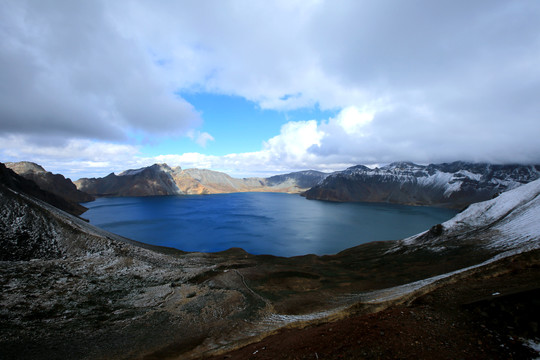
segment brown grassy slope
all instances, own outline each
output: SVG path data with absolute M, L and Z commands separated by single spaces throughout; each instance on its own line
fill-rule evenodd
M 540 319 L 540 250 L 535 252 L 516 256 L 467 273 L 405 304 L 397 305 L 376 313 L 359 313 L 337 321 L 314 325 L 301 329 L 285 329 L 258 342 L 237 350 L 207 359 L 451 359 L 532 359 L 539 355 L 522 345 L 521 337 L 531 339 L 540 337 L 538 326 Z

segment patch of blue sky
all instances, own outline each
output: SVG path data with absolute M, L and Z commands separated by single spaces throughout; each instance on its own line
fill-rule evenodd
M 338 110 L 329 110 L 321 111 L 317 106 L 293 110 L 283 111 L 263 109 L 256 103 L 239 96 L 216 94 L 201 92 L 188 92 L 177 94 L 187 101 L 200 113 L 203 120 L 203 125 L 197 131 L 210 133 L 215 140 L 207 142 L 204 148 L 188 137 L 180 137 L 163 139 L 157 143 L 142 144 L 141 152 L 148 156 L 154 156 L 166 154 L 181 154 L 191 152 L 195 152 L 220 156 L 233 153 L 239 153 L 259 151 L 263 148 L 263 142 L 279 134 L 281 126 L 290 121 L 325 120 L 337 114 Z

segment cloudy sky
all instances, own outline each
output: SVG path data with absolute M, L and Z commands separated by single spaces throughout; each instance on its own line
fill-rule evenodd
M 540 2 L 536 0 L 502 1 L 361 0 L 207 1 L 112 1 L 0 0 L 0 162 L 28 160 L 76 179 L 83 176 L 103 176 L 111 172 L 163 162 L 188 168 L 197 167 L 225 171 L 236 176 L 263 175 L 304 169 L 337 170 L 356 164 L 378 164 L 406 160 L 422 163 L 462 160 L 507 163 L 540 163 Z

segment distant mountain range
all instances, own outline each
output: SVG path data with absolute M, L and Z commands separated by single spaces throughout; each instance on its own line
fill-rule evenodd
M 379 168 L 371 169 L 361 165 L 355 166 L 332 174 L 303 194 L 308 199 L 349 202 L 349 201 L 366 202 L 383 202 L 416 205 L 433 205 L 454 208 L 462 208 L 472 203 L 490 199 L 501 193 L 540 178 L 540 166 L 512 165 L 496 165 L 477 163 L 458 162 L 438 164 L 432 164 L 425 166 L 407 162 L 398 162 Z
M 399 162 L 378 168 L 370 168 L 360 165 L 330 174 L 311 170 L 296 172 L 264 178 L 255 177 L 238 179 L 221 172 L 202 169 L 183 169 L 179 167 L 171 167 L 166 164 L 155 164 L 151 166 L 123 171 L 117 175 L 112 173 L 102 178 L 82 178 L 73 183 L 62 175 L 50 173 L 37 164 L 28 162 L 6 163 L 7 167 L 26 179 L 35 182 L 39 188 L 64 200 L 66 204 L 59 207 L 79 216 L 86 209 L 78 203 L 90 201 L 95 197 L 150 196 L 192 194 L 209 194 L 243 192 L 276 192 L 301 194 L 308 199 L 345 202 L 380 202 L 401 204 L 442 206 L 452 208 L 461 209 L 473 203 L 490 199 L 503 192 L 540 178 L 540 165 L 497 165 L 482 163 L 457 162 L 440 164 L 420 165 L 408 162 Z
M 103 178 L 82 178 L 75 182 L 79 190 L 95 196 L 145 196 L 191 194 L 208 194 L 242 192 L 271 192 L 300 193 L 312 187 L 325 178 L 328 174 L 316 171 L 305 171 L 263 178 L 254 177 L 238 179 L 221 172 L 201 169 L 188 169 L 184 170 L 179 167 L 172 168 L 165 164 L 153 164 L 155 165 L 134 170 L 126 170 L 117 175 L 112 173 Z

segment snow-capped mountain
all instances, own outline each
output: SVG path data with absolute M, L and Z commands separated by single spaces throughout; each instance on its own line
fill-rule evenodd
M 502 253 L 508 256 L 510 252 L 522 252 L 540 248 L 540 179 L 539 179 L 504 193 L 494 199 L 473 204 L 463 211 L 444 223 L 436 226 L 425 232 L 397 242 L 394 250 L 406 248 L 410 250 L 421 248 L 430 249 L 435 252 L 446 251 L 450 248 L 460 247 L 474 239 L 474 246 L 483 248 L 491 252 Z
M 457 208 L 462 208 L 472 203 L 489 199 L 507 190 L 513 189 L 525 183 L 538 179 L 540 175 L 540 166 L 476 164 L 463 162 L 424 165 L 419 165 L 408 162 L 400 162 L 373 169 L 360 165 L 352 167 L 340 172 L 334 173 L 303 194 L 309 199 L 336 201 L 350 201 L 385 202 L 418 205 L 433 205 Z

